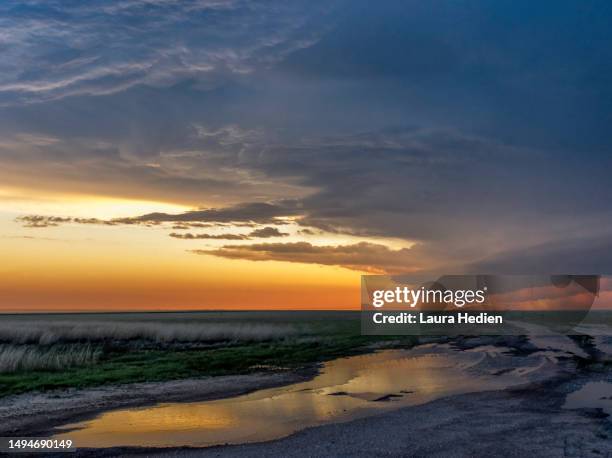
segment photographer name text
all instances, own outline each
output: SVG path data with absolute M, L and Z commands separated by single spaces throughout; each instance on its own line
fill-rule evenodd
M 433 324 L 437 325 L 468 324 L 503 324 L 503 318 L 501 315 L 491 314 L 485 312 L 477 313 L 435 314 L 417 312 L 402 312 L 389 314 L 384 312 L 377 312 L 372 315 L 372 319 L 375 324 Z

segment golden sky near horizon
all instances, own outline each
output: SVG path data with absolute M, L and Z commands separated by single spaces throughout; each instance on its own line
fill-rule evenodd
M 252 246 L 268 239 L 250 236 L 247 240 L 217 239 L 187 239 L 170 237 L 176 224 L 81 224 L 70 222 L 42 227 L 30 227 L 18 218 L 29 215 L 51 215 L 74 218 L 96 218 L 104 222 L 157 212 L 168 214 L 183 214 L 194 208 L 178 202 L 160 202 L 80 194 L 62 194 L 4 187 L 0 192 L 0 251 L 3 255 L 0 267 L 0 312 L 182 310 L 215 309 L 358 309 L 360 304 L 360 274 L 372 273 L 375 266 L 341 267 L 347 260 L 332 258 L 330 265 L 325 265 L 327 255 L 316 254 L 300 263 L 269 259 L 256 261 L 248 258 L 231 258 L 200 252 L 214 250 L 233 244 Z M 394 239 L 365 238 L 321 231 L 305 233 L 294 223 L 287 221 L 277 226 L 285 244 L 300 242 L 325 247 L 345 247 L 364 242 L 384 245 L 398 253 L 407 247 L 406 242 Z M 178 234 L 248 235 L 261 224 L 226 223 L 180 230 Z M 611 283 L 606 277 L 594 308 L 610 308 Z M 543 294 L 540 306 L 547 308 L 548 294 Z M 537 306 L 528 290 L 528 307 Z M 549 306 L 557 309 L 558 301 Z M 559 294 L 555 287 L 551 292 Z
M 43 194 L 21 189 L 1 189 L 0 194 L 0 251 L 4 254 L 0 268 L 0 311 L 142 310 L 244 308 L 263 309 L 358 308 L 359 302 L 360 272 L 336 266 L 276 261 L 254 261 L 193 254 L 190 250 L 218 247 L 227 244 L 228 240 L 184 240 L 169 237 L 169 227 L 118 226 L 62 224 L 55 227 L 29 228 L 16 221 L 19 216 L 34 214 L 107 219 L 157 212 L 179 213 L 192 208 L 178 203 L 156 202 L 74 194 Z M 333 234 L 295 235 L 283 236 L 283 242 L 306 240 L 312 243 L 341 243 L 348 239 Z M 219 229 L 206 229 L 205 232 L 244 233 L 252 229 L 229 225 Z

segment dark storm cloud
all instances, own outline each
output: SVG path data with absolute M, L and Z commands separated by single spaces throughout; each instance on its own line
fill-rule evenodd
M 289 179 L 318 191 L 300 199 L 269 202 L 253 202 L 174 214 L 156 213 L 114 220 L 114 224 L 154 224 L 167 223 L 192 224 L 275 224 L 290 216 L 307 230 L 317 229 L 363 236 L 395 237 L 421 242 L 402 258 L 411 269 L 415 265 L 441 265 L 444 258 L 448 266 L 458 266 L 506 250 L 512 250 L 544 242 L 564 231 L 585 236 L 612 226 L 608 208 L 612 193 L 609 188 L 593 185 L 607 182 L 607 161 L 589 162 L 576 159 L 560 161 L 554 152 L 517 147 L 451 130 L 411 129 L 395 129 L 342 136 L 306 139 L 290 144 L 236 138 L 231 145 L 241 153 L 217 158 L 219 166 L 238 165 L 281 181 Z M 229 253 L 233 257 L 252 256 L 247 246 Z M 577 213 L 586 221 L 597 220 L 597 227 L 575 223 Z
M 612 97 L 612 53 L 610 23 L 612 12 L 610 4 L 603 0 L 540 2 L 536 5 L 526 0 L 494 2 L 467 0 L 456 2 L 424 2 L 393 0 L 374 5 L 367 1 L 356 1 L 340 15 L 334 28 L 313 45 L 292 53 L 278 64 L 280 71 L 309 82 L 317 81 L 322 87 L 333 82 L 344 81 L 344 89 L 334 85 L 334 94 L 327 94 L 326 105 L 331 111 L 336 104 L 352 119 L 354 110 L 364 111 L 371 106 L 371 120 L 378 122 L 381 112 L 405 122 L 443 124 L 516 143 L 525 143 L 568 150 L 581 147 L 598 150 L 612 147 L 612 140 L 606 128 L 611 119 Z M 347 98 L 347 88 L 359 97 Z
M 0 175 L 5 185 L 36 187 L 41 190 L 80 192 L 95 194 L 190 203 L 195 206 L 202 204 L 225 204 L 243 201 L 247 197 L 264 200 L 297 195 L 304 192 L 291 183 L 275 182 L 254 170 L 242 169 L 228 162 L 230 153 L 224 153 L 225 136 L 201 143 L 198 150 L 185 151 L 181 150 L 138 156 L 127 148 L 123 149 L 104 140 L 81 138 L 64 139 L 49 135 L 20 133 L 6 135 L 0 138 Z M 192 135 L 197 136 L 195 129 L 191 129 Z
M 181 230 L 207 224 L 275 224 L 282 217 L 294 217 L 305 231 L 321 230 L 367 236 L 395 237 L 419 242 L 402 262 L 420 265 L 443 263 L 472 266 L 480 258 L 513 264 L 510 255 L 564 240 L 587 240 L 612 229 L 611 201 L 612 121 L 612 7 L 605 1 L 562 2 L 482 2 L 353 1 L 317 8 L 312 2 L 168 1 L 125 0 L 114 2 L 4 2 L 0 8 L 0 102 L 0 179 L 8 185 L 166 200 L 213 208 L 173 215 L 157 213 L 124 219 L 121 224 L 172 224 Z M 256 256 L 245 247 L 231 251 L 231 256 Z M 542 255 L 553 271 L 560 258 Z
M 503 252 L 475 263 L 467 267 L 467 272 L 486 272 L 504 274 L 548 274 L 552 273 L 583 274 L 612 274 L 612 237 L 608 234 L 604 236 L 574 238 L 540 244 L 517 250 Z
M 492 231 L 520 229 L 529 220 L 532 232 L 545 231 L 555 224 L 572 220 L 574 214 L 601 216 L 600 224 L 609 224 L 607 203 L 612 196 L 612 190 L 605 186 L 610 159 L 602 158 L 586 161 L 579 157 L 560 159 L 557 152 L 518 147 L 452 130 L 414 129 L 391 129 L 377 132 L 306 140 L 289 145 L 270 145 L 259 152 L 250 167 L 263 169 L 269 176 L 288 177 L 299 175 L 300 184 L 319 190 L 301 200 L 304 210 L 303 225 L 367 235 L 384 235 L 423 240 L 459 239 L 471 236 L 470 232 L 486 226 Z

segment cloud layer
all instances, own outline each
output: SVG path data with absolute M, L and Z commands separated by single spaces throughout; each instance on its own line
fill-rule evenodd
M 288 236 L 290 233 L 281 232 L 278 228 L 269 226 L 256 229 L 247 234 L 240 234 L 224 233 L 220 234 L 198 233 L 197 234 L 191 233 L 178 233 L 174 232 L 169 234 L 170 237 L 187 240 L 249 240 L 253 238 L 262 238 L 281 237 Z
M 313 3 L 310 8 L 283 2 L 262 3 L 237 0 L 190 0 L 182 1 L 150 0 L 73 2 L 55 1 L 9 1 L 0 5 L 0 43 L 6 54 L 0 65 L 0 97 L 10 102 L 32 102 L 78 95 L 106 95 L 126 90 L 137 85 L 168 86 L 186 79 L 195 79 L 201 85 L 214 87 L 228 78 L 239 77 L 271 64 L 291 52 L 316 41 L 321 32 L 319 28 L 304 28 L 309 18 L 322 13 L 322 8 Z
M 371 271 L 395 271 L 437 267 L 454 270 L 515 268 L 534 253 L 542 253 L 540 269 L 555 270 L 575 254 L 563 248 L 606 238 L 612 231 L 611 199 L 612 139 L 609 127 L 612 110 L 612 38 L 609 26 L 612 13 L 602 1 L 562 2 L 553 6 L 523 1 L 504 3 L 478 1 L 457 3 L 340 1 L 331 3 L 222 0 L 134 0 L 71 2 L 7 1 L 0 6 L 0 180 L 7 186 L 50 192 L 98 195 L 179 203 L 195 209 L 178 214 L 154 213 L 110 220 L 59 215 L 26 215 L 19 221 L 29 228 L 74 224 L 173 226 L 172 237 L 196 241 L 234 239 L 243 243 L 204 252 L 229 258 L 315 262 Z M 304 240 L 277 244 L 250 243 L 249 239 L 285 236 L 276 226 L 289 221 Z M 363 243 L 312 243 L 320 231 L 365 239 Z M 592 266 L 612 272 L 612 259 L 601 254 Z M 411 249 L 395 250 L 379 240 L 402 239 Z M 227 226 L 250 227 L 240 234 Z M 207 228 L 203 233 L 177 231 Z
M 324 246 L 315 246 L 307 242 L 296 242 L 294 243 L 266 243 L 246 245 L 227 245 L 219 249 L 205 250 L 192 250 L 196 254 L 217 256 L 232 259 L 240 259 L 254 261 L 278 261 L 308 263 L 339 266 L 355 270 L 373 273 L 393 273 L 417 271 L 424 266 L 417 264 L 414 257 L 409 249 L 392 250 L 383 245 L 364 242 L 350 245 Z

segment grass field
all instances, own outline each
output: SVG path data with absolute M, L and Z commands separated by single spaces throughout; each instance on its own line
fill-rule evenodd
M 241 374 L 264 370 L 296 369 L 316 362 L 365 351 L 370 344 L 391 338 L 360 336 L 359 315 L 351 312 L 202 312 L 204 313 L 77 315 L 22 315 L 4 316 L 0 328 L 0 396 L 35 391 L 74 387 L 78 388 L 121 383 L 170 380 L 209 375 Z M 393 338 L 395 346 L 411 346 L 415 338 L 406 337 L 400 340 Z

